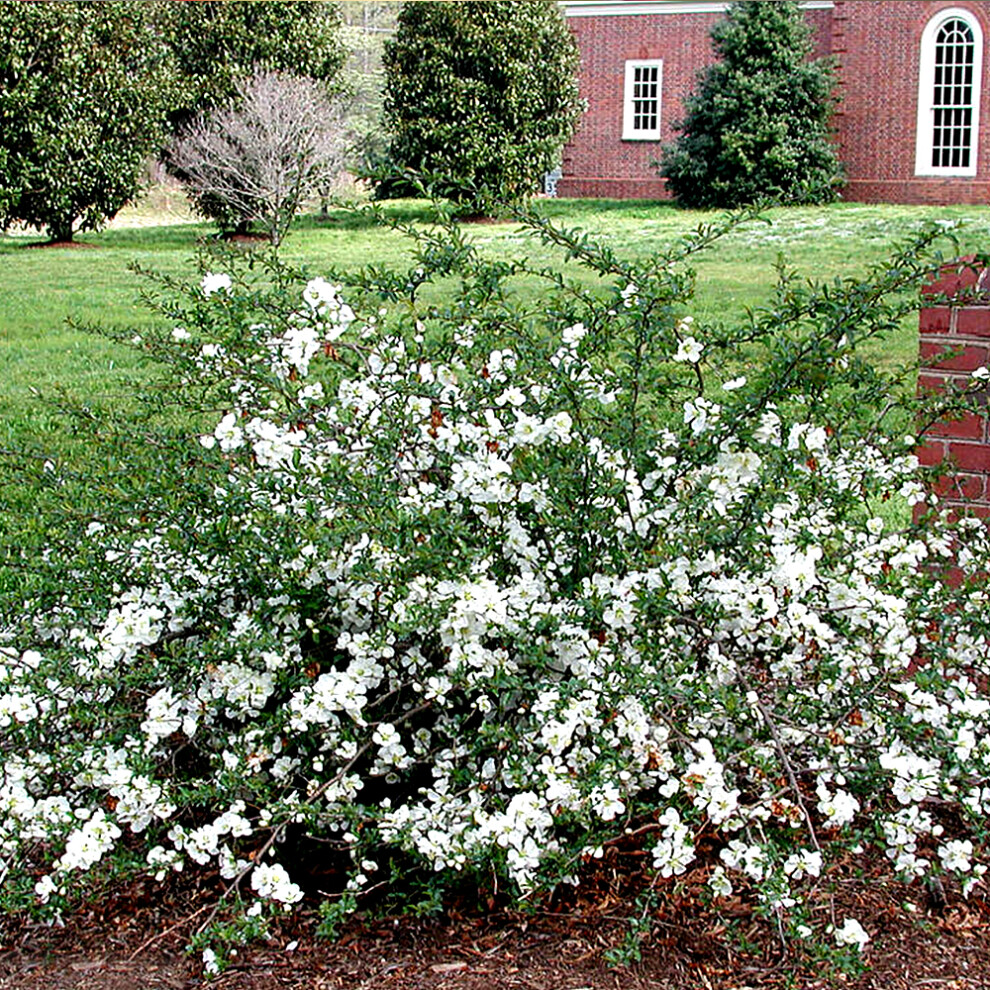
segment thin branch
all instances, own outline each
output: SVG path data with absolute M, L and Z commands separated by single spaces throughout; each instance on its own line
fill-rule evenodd
M 813 846 L 818 853 L 822 852 L 814 827 L 811 816 L 804 802 L 795 774 L 788 757 L 775 722 L 765 705 L 757 697 L 755 703 L 772 735 L 778 754 L 785 769 L 792 792 L 805 820 Z

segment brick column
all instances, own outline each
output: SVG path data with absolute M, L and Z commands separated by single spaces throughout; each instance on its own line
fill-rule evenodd
M 953 267 L 945 270 L 940 280 L 927 288 L 926 293 L 938 299 L 920 312 L 920 366 L 918 386 L 921 392 L 939 392 L 955 386 L 966 386 L 971 380 L 971 372 L 983 366 L 990 366 L 990 271 Z M 928 429 L 917 455 L 925 466 L 946 465 L 946 471 L 933 487 L 943 506 L 985 517 L 990 516 L 990 433 L 987 414 L 967 413 L 960 418 L 949 417 Z M 988 393 L 985 389 L 982 396 L 985 407 Z

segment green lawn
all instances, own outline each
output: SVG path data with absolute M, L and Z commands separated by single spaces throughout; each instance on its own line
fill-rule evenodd
M 135 365 L 129 350 L 65 327 L 66 318 L 139 328 L 153 318 L 139 303 L 140 280 L 127 269 L 131 263 L 169 273 L 193 272 L 197 242 L 211 235 L 208 225 L 175 222 L 174 203 L 163 211 L 160 201 L 132 209 L 130 216 L 142 226 L 120 227 L 78 238 L 92 248 L 54 249 L 27 247 L 38 238 L 0 236 L 0 444 L 55 426 L 30 395 L 33 388 L 48 393 L 59 387 L 93 399 L 114 393 Z M 752 222 L 728 235 L 715 250 L 697 260 L 698 291 L 694 313 L 699 320 L 726 320 L 767 300 L 775 277 L 772 267 L 780 254 L 799 272 L 818 279 L 857 275 L 926 222 L 967 221 L 959 237 L 962 252 L 983 248 L 990 240 L 990 207 L 911 207 L 838 204 L 820 208 L 787 208 L 770 211 L 769 223 Z M 558 200 L 541 202 L 537 209 L 557 221 L 596 235 L 626 257 L 642 257 L 675 241 L 718 215 L 683 211 L 662 203 Z M 340 211 L 325 219 L 303 217 L 284 246 L 283 257 L 318 272 L 332 266 L 358 267 L 370 263 L 401 264 L 408 259 L 408 245 L 399 234 L 369 226 L 366 220 Z M 495 256 L 527 256 L 533 263 L 559 265 L 559 258 L 513 223 L 473 224 L 469 237 Z M 901 336 L 876 356 L 879 361 L 911 361 L 917 344 L 913 326 L 906 326 Z M 392 215 L 409 220 L 426 220 L 426 204 L 401 200 L 385 207 Z M 167 214 L 171 224 L 155 225 L 156 216 Z
M 198 242 L 210 239 L 213 231 L 159 196 L 133 208 L 112 229 L 78 238 L 89 247 L 51 249 L 31 246 L 41 241 L 24 235 L 0 237 L 0 469 L 11 463 L 5 452 L 30 447 L 43 459 L 50 454 L 85 476 L 92 454 L 88 434 L 67 435 L 64 421 L 32 393 L 54 394 L 61 388 L 89 403 L 108 403 L 126 412 L 129 401 L 127 384 L 140 370 L 130 349 L 66 327 L 66 318 L 138 331 L 154 318 L 138 299 L 143 281 L 128 270 L 132 264 L 166 273 L 195 275 Z M 781 255 L 800 273 L 818 280 L 860 275 L 926 223 L 966 220 L 958 240 L 960 253 L 976 251 L 990 243 L 990 207 L 932 208 L 838 204 L 823 208 L 790 208 L 771 211 L 768 222 L 751 222 L 727 235 L 711 253 L 695 258 L 698 291 L 691 311 L 698 321 L 729 321 L 769 299 L 776 276 L 773 267 Z M 559 223 L 599 237 L 622 256 L 639 259 L 676 242 L 717 215 L 682 211 L 658 202 L 564 201 L 539 202 L 538 209 Z M 410 261 L 410 245 L 399 234 L 372 226 L 365 218 L 339 210 L 327 218 L 303 217 L 283 247 L 283 258 L 320 274 L 331 268 L 355 268 L 372 263 L 399 266 Z M 46 506 L 34 483 L 23 485 L 15 473 L 0 470 L 0 546 L 45 542 Z M 494 258 L 527 257 L 534 266 L 561 266 L 560 256 L 531 237 L 515 223 L 471 224 L 467 235 Z M 878 363 L 899 364 L 913 361 L 917 347 L 916 323 L 907 322 L 896 338 L 874 353 Z M 429 211 L 422 201 L 400 201 L 385 205 L 390 216 L 407 221 L 425 222 Z M 538 293 L 539 280 L 527 279 L 519 287 L 521 293 Z M 0 592 L 12 579 L 0 562 Z M 899 505 L 885 507 L 900 520 L 908 511 Z

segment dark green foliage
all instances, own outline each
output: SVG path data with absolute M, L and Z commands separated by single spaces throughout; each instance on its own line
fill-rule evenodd
M 187 88 L 184 106 L 173 112 L 173 123 L 183 123 L 195 112 L 229 103 L 236 95 L 236 86 L 256 70 L 278 71 L 326 82 L 333 86 L 347 56 L 339 40 L 340 14 L 336 4 L 309 0 L 203 0 L 194 3 L 159 0 L 153 5 L 160 30 L 175 54 L 181 76 Z
M 490 213 L 498 200 L 514 202 L 537 190 L 544 174 L 559 163 L 560 152 L 572 133 L 581 108 L 576 81 L 578 58 L 575 44 L 556 4 L 549 0 L 532 0 L 522 3 L 499 0 L 469 2 L 406 3 L 400 15 L 396 35 L 387 43 L 384 57 L 386 73 L 385 117 L 392 134 L 390 157 L 395 167 L 442 177 L 438 191 L 466 204 L 473 213 Z M 381 184 L 380 195 L 401 191 L 401 181 Z
M 679 203 L 688 207 L 719 208 L 735 207 L 770 197 L 800 203 L 815 203 L 833 200 L 841 180 L 841 167 L 830 134 L 829 119 L 833 109 L 834 74 L 828 61 L 808 61 L 812 50 L 811 31 L 796 3 L 742 0 L 731 5 L 727 17 L 712 30 L 713 45 L 719 60 L 700 75 L 698 91 L 686 101 L 686 117 L 675 125 L 681 133 L 676 143 L 664 148 L 660 170 Z
M 161 143 L 164 117 L 172 97 L 174 76 L 168 51 L 160 41 L 148 16 L 148 6 L 136 0 L 108 0 L 98 3 L 55 2 L 35 3 L 0 0 L 0 222 L 4 227 L 17 220 L 47 229 L 53 241 L 71 240 L 73 229 L 96 229 L 137 193 L 143 162 Z

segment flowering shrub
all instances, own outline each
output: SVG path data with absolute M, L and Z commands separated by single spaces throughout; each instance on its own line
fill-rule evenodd
M 801 901 L 841 849 L 873 842 L 903 875 L 959 874 L 967 891 L 983 877 L 990 768 L 986 585 L 979 575 L 950 587 L 938 572 L 987 557 L 983 526 L 934 518 L 918 529 L 879 507 L 922 497 L 913 438 L 902 435 L 912 403 L 899 383 L 859 358 L 860 343 L 883 336 L 915 305 L 925 239 L 864 280 L 814 288 L 785 275 L 775 300 L 738 326 L 702 326 L 690 317 L 689 257 L 719 234 L 705 229 L 679 250 L 633 265 L 540 219 L 527 222 L 594 276 L 579 282 L 517 262 L 484 260 L 444 218 L 418 237 L 412 269 L 309 278 L 254 261 L 207 272 L 191 289 L 160 279 L 159 304 L 170 326 L 134 342 L 164 366 L 155 395 L 178 395 L 185 417 L 204 416 L 199 436 L 183 442 L 170 427 L 126 448 L 134 482 L 94 483 L 105 500 L 79 535 L 73 563 L 52 569 L 49 595 L 8 611 L 0 674 L 0 841 L 4 905 L 66 910 L 82 882 L 107 870 L 143 870 L 159 878 L 187 867 L 219 874 L 252 923 L 320 891 L 330 919 L 386 888 L 395 899 L 422 882 L 441 892 L 465 872 L 495 873 L 521 897 L 578 879 L 583 863 L 627 831 L 645 841 L 657 883 L 703 868 L 714 899 L 747 890 L 784 926 L 859 951 L 869 935 L 855 918 L 826 930 Z M 535 304 L 517 290 L 518 274 L 545 281 Z

